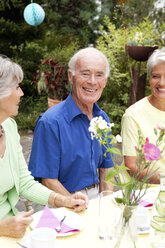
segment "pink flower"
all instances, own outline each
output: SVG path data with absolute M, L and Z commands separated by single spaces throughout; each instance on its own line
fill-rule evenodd
M 146 137 L 146 142 L 149 143 L 149 139 L 150 138 Z
M 150 161 L 159 159 L 160 157 L 160 151 L 158 147 L 151 143 L 146 143 L 145 145 L 144 143 L 143 150 L 145 155 L 145 159 Z
M 162 129 L 162 127 L 158 126 L 157 125 L 157 129 L 160 130 Z

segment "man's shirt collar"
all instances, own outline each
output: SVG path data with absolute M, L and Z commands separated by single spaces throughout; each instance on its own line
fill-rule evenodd
M 80 115 L 84 115 L 86 116 L 80 109 L 76 104 L 73 99 L 71 93 L 70 93 L 65 102 L 65 104 L 67 111 L 67 118 L 70 123 L 76 116 Z M 96 116 L 100 116 L 102 112 L 98 105 L 95 103 L 94 102 L 93 110 L 93 114 L 94 118 Z

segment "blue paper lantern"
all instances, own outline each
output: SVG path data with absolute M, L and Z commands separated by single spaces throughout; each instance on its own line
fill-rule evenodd
M 43 9 L 40 5 L 35 3 L 30 3 L 32 4 L 27 5 L 25 9 L 24 8 L 24 13 L 23 13 L 25 21 L 30 25 L 35 26 L 36 26 L 40 25 L 43 21 L 45 17 L 45 13 Z

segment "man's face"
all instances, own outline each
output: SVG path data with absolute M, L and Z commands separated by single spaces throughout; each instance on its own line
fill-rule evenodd
M 78 106 L 85 105 L 89 105 L 93 104 L 98 101 L 106 84 L 107 80 L 106 75 L 105 77 L 106 71 L 106 65 L 105 61 L 101 56 L 96 53 L 90 53 L 84 55 L 79 58 L 78 59 L 75 66 L 75 74 L 73 77 L 71 73 L 69 75 L 69 79 L 72 86 L 72 96 Z

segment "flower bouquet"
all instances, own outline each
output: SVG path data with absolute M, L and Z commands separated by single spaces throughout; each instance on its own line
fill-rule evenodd
M 120 137 L 118 134 L 116 137 L 111 133 L 113 125 L 108 123 L 101 117 L 96 117 L 91 120 L 89 130 L 91 133 L 91 138 L 94 139 L 95 138 L 99 141 L 100 145 L 105 147 L 105 156 L 109 152 L 115 166 L 107 173 L 106 181 L 113 184 L 121 189 L 122 193 L 122 197 L 118 198 L 115 198 L 116 202 L 120 204 L 123 208 L 123 213 L 121 233 L 122 235 L 125 226 L 128 226 L 133 213 L 133 206 L 137 206 L 142 197 L 145 195 L 149 186 L 150 179 L 159 168 L 155 168 L 155 164 L 161 157 L 161 155 L 165 148 L 162 144 L 165 144 L 165 128 L 161 128 L 159 127 L 154 129 L 154 132 L 157 138 L 156 141 L 156 145 L 149 142 L 149 138 L 144 139 L 139 129 L 138 132 L 138 144 L 136 148 L 136 167 L 130 176 L 128 170 L 130 169 L 123 164 L 119 165 L 114 161 L 114 154 L 120 154 L 120 152 L 114 145 Z M 115 248 L 120 247 L 121 239 L 120 237 L 115 247 Z M 142 171 L 144 176 L 141 178 Z M 135 242 L 134 245 L 135 248 Z

